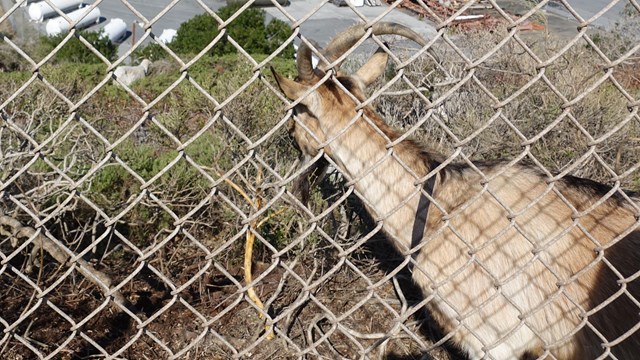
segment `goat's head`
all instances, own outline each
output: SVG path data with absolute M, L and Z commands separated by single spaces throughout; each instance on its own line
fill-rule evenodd
M 141 67 L 143 68 L 145 75 L 149 73 L 148 72 L 149 68 L 152 63 L 151 61 L 147 59 L 143 59 L 140 64 Z
M 385 72 L 388 55 L 383 48 L 379 48 L 372 57 L 353 74 L 347 74 L 339 70 L 339 64 L 334 64 L 334 69 L 338 70 L 335 77 L 324 79 L 330 65 L 340 58 L 353 46 L 366 35 L 367 28 L 362 24 L 354 26 L 335 36 L 322 52 L 328 63 L 320 62 L 318 69 L 312 66 L 312 52 L 309 46 L 303 41 L 297 52 L 297 67 L 298 75 L 295 80 L 290 80 L 271 69 L 279 87 L 286 97 L 293 101 L 299 101 L 294 108 L 295 120 L 289 131 L 301 152 L 303 163 L 307 168 L 294 184 L 294 193 L 298 192 L 304 204 L 308 200 L 309 176 L 318 179 L 325 170 L 326 162 L 320 161 L 312 165 L 304 163 L 317 155 L 322 145 L 330 138 L 330 134 L 340 130 L 336 128 L 353 119 L 357 114 L 358 105 L 366 100 L 366 89 Z M 372 26 L 372 34 L 377 35 L 391 34 L 399 35 L 410 39 L 424 46 L 426 42 L 420 35 L 408 28 L 398 24 L 382 22 Z M 324 150 L 331 156 L 329 149 Z

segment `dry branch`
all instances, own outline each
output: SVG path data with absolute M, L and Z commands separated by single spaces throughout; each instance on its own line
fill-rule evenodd
M 0 234 L 11 238 L 12 246 L 16 247 L 18 239 L 27 239 L 32 238 L 32 243 L 34 247 L 31 252 L 33 255 L 42 249 L 49 253 L 57 262 L 70 266 L 74 264 L 67 264 L 70 257 L 60 246 L 50 239 L 39 233 L 32 227 L 25 226 L 19 221 L 9 216 L 4 215 L 0 212 Z M 119 291 L 110 291 L 112 281 L 110 277 L 102 272 L 96 269 L 85 260 L 79 258 L 74 261 L 78 266 L 76 268 L 81 274 L 91 282 L 100 288 L 103 293 L 107 296 L 111 295 L 114 301 L 120 305 L 125 306 L 127 301 Z

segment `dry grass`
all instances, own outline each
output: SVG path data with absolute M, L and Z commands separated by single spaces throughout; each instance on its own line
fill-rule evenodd
M 630 109 L 627 95 L 636 98 L 640 95 L 640 87 L 633 72 L 640 68 L 639 54 L 632 54 L 629 60 L 611 70 L 610 76 L 605 80 L 604 61 L 584 40 L 561 55 L 550 65 L 541 70 L 537 68 L 538 63 L 515 40 L 511 40 L 485 61 L 475 67 L 472 76 L 442 102 L 440 97 L 460 84 L 459 80 L 468 75 L 467 64 L 452 50 L 442 52 L 441 59 L 445 68 L 449 69 L 452 78 L 433 70 L 433 64 L 425 60 L 413 63 L 406 71 L 405 79 L 417 87 L 424 88 L 423 95 L 431 101 L 440 104 L 432 109 L 415 94 L 381 97 L 377 104 L 379 111 L 395 125 L 408 131 L 417 124 L 413 137 L 449 155 L 461 147 L 463 155 L 473 160 L 512 159 L 526 153 L 524 161 L 538 163 L 552 173 L 559 173 L 571 167 L 570 174 L 612 184 L 615 180 L 612 172 L 623 174 L 622 185 L 630 189 L 640 189 L 640 174 L 633 170 L 640 162 L 640 121 L 636 115 L 637 107 Z M 497 31 L 491 34 L 475 32 L 453 40 L 464 52 L 469 59 L 477 59 L 490 52 L 507 33 Z M 559 39 L 546 38 L 527 41 L 527 47 L 543 62 L 557 54 L 564 44 Z M 407 89 L 408 85 L 401 81 L 388 92 Z M 580 159 L 587 151 L 593 151 L 592 155 Z M 617 40 L 618 47 L 624 46 L 623 41 Z

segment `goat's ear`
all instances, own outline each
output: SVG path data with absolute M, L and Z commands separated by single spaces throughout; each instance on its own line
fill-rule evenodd
M 379 47 L 378 49 L 366 63 L 356 72 L 355 76 L 359 78 L 362 82 L 365 87 L 367 87 L 373 83 L 377 79 L 383 75 L 386 68 L 388 58 L 388 54 L 384 51 L 382 47 Z
M 297 100 L 309 90 L 309 86 L 305 85 L 289 79 L 281 75 L 275 71 L 273 67 L 270 67 L 278 86 L 288 99 L 293 100 Z M 301 103 L 305 104 L 306 102 L 304 98 Z

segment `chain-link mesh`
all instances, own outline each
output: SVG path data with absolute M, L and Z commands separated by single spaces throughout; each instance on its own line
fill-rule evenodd
M 231 26 L 254 9 L 252 0 L 223 17 L 216 2 L 174 0 L 150 10 L 142 1 L 94 1 L 84 11 L 118 5 L 135 18 L 134 32 L 115 55 L 106 54 L 91 35 L 72 26 L 48 49 L 39 38 L 44 29 L 24 21 L 28 0 L 3 2 L 0 107 L 0 352 L 3 358 L 190 358 L 327 358 L 450 359 L 468 355 L 474 358 L 625 358 L 640 353 L 640 229 L 640 204 L 634 190 L 640 189 L 640 34 L 638 1 L 391 1 L 358 8 L 348 1 L 270 1 L 266 19 L 283 19 L 293 30 L 257 52 Z M 184 51 L 160 39 L 160 23 L 186 4 L 196 13 L 209 14 L 218 30 L 202 47 Z M 282 93 L 269 68 L 291 79 L 297 75 L 292 44 L 310 46 L 315 57 L 325 69 L 299 99 Z M 330 69 L 339 65 L 344 74 L 354 74 L 379 45 L 390 56 L 384 73 L 359 96 L 358 87 Z M 331 38 L 352 23 L 365 23 L 365 34 L 350 49 L 329 60 L 323 49 Z M 372 35 L 372 26 L 387 21 L 403 23 L 427 39 L 420 45 L 398 36 Z M 318 125 L 310 119 L 348 124 L 328 138 L 318 138 Z M 63 56 L 75 42 L 94 59 L 90 65 Z M 57 2 L 46 0 L 56 14 L 75 25 L 82 24 Z M 347 104 L 354 104 L 348 119 L 331 118 Z M 123 68 L 124 63 L 138 64 L 145 56 L 151 60 L 150 68 Z M 353 167 L 368 163 L 364 156 L 375 156 L 374 164 L 354 172 Z M 383 150 L 373 155 L 366 149 L 378 141 Z M 358 155 L 339 153 L 350 142 Z

